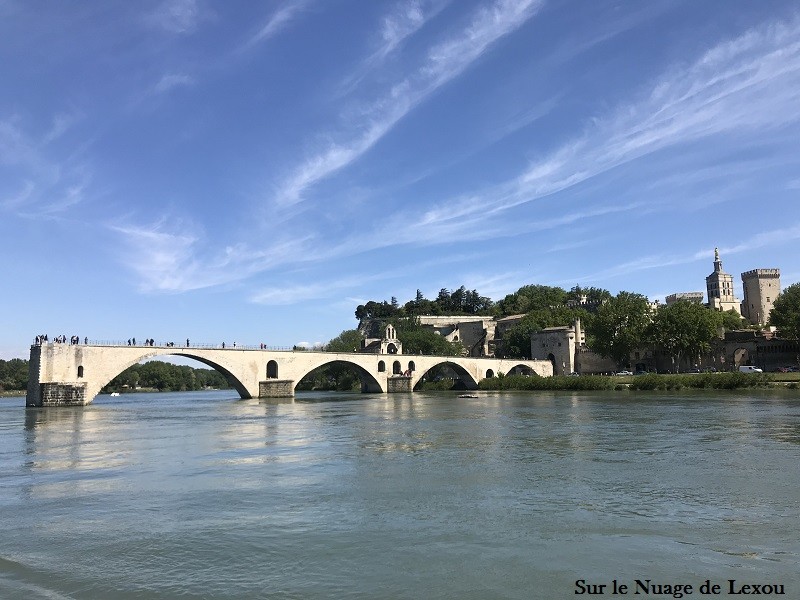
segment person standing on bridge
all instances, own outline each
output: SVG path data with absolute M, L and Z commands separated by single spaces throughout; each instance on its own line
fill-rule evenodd
M 188 339 L 187 337 L 186 344 L 187 349 L 190 345 L 190 341 L 189 338 Z

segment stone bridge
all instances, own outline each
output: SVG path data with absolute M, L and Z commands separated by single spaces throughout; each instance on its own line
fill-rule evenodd
M 78 345 L 46 343 L 31 347 L 29 380 L 26 402 L 27 406 L 85 405 L 90 403 L 103 387 L 124 370 L 148 358 L 170 355 L 187 357 L 201 362 L 223 374 L 242 398 L 275 397 L 293 397 L 296 384 L 307 374 L 320 367 L 334 363 L 350 365 L 358 374 L 362 385 L 362 392 L 388 393 L 413 391 L 414 386 L 434 367 L 445 365 L 455 371 L 468 389 L 475 389 L 480 380 L 502 373 L 534 373 L 541 376 L 553 376 L 553 366 L 549 361 L 363 353 L 336 353 L 309 351 L 283 351 L 233 348 L 194 348 L 190 347 Z

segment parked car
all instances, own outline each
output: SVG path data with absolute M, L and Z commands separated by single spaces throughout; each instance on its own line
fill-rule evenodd
M 616 375 L 621 376 L 629 376 L 633 375 L 632 371 L 624 370 L 616 373 Z
M 763 373 L 763 370 L 757 367 L 749 365 L 742 365 L 738 367 L 739 372 L 746 373 Z

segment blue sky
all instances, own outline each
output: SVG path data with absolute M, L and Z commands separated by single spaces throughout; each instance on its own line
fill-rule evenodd
M 725 270 L 735 275 L 752 268 L 779 267 L 784 286 L 800 280 L 800 13 L 792 1 L 354 0 L 40 2 L 35 0 L 0 0 L 0 249 L 3 258 L 0 358 L 23 356 L 36 333 L 113 340 L 130 338 L 281 345 L 322 342 L 355 325 L 354 307 L 368 299 L 411 299 L 419 287 L 427 297 L 464 285 L 496 300 L 526 284 L 580 285 L 641 292 L 656 300 L 671 292 L 702 290 L 718 245 Z

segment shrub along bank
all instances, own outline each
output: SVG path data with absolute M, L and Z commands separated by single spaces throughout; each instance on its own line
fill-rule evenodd
M 485 379 L 478 384 L 480 390 L 607 390 L 620 389 L 643 390 L 717 389 L 725 390 L 767 387 L 779 385 L 783 388 L 783 383 L 775 383 L 773 377 L 767 374 L 748 374 L 736 372 L 724 373 L 692 374 L 668 374 L 664 375 L 652 374 L 637 376 L 562 376 L 544 377 L 508 376 Z M 797 384 L 791 382 L 786 388 L 797 389 Z
M 615 377 L 601 376 L 559 376 L 547 377 L 511 375 L 485 379 L 479 382 L 479 389 L 484 390 L 613 390 L 617 382 Z

